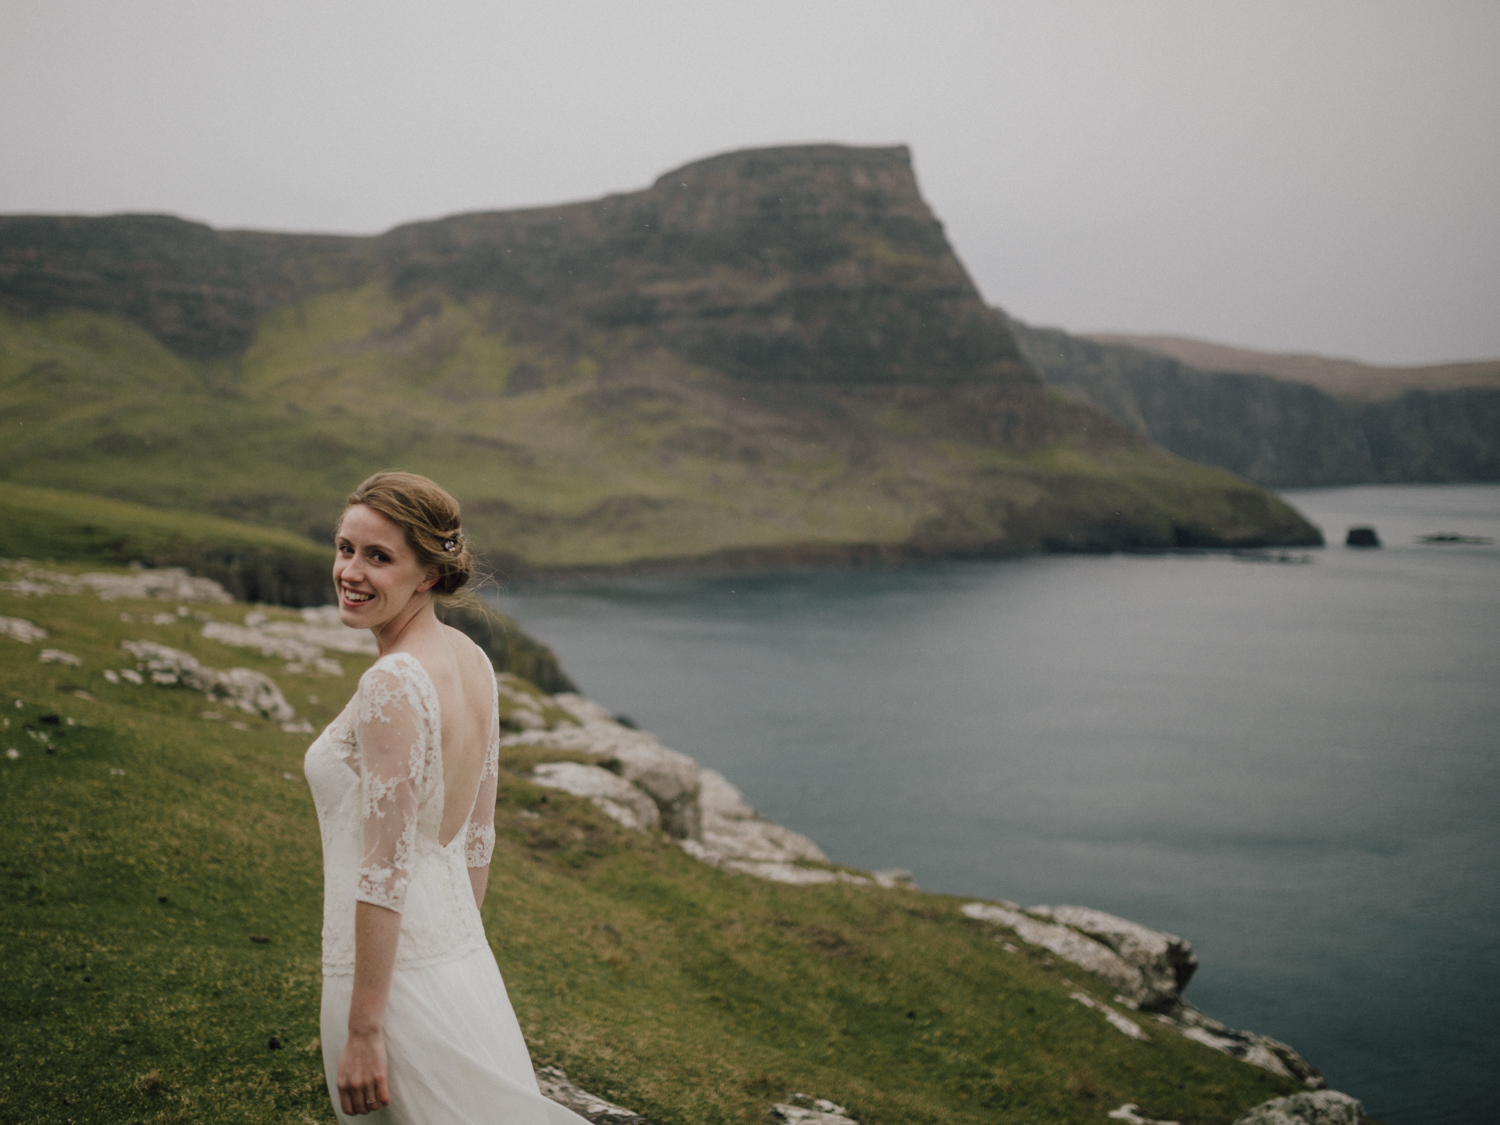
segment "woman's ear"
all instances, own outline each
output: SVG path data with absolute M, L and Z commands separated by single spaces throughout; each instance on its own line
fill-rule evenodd
M 429 591 L 436 583 L 440 577 L 440 573 L 438 567 L 432 567 L 427 570 L 426 575 L 423 580 L 416 589 L 416 593 L 423 593 Z

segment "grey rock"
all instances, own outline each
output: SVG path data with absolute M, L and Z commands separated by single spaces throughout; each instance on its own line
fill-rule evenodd
M 1359 1125 L 1364 1116 L 1363 1106 L 1357 1099 L 1333 1090 L 1322 1090 L 1317 1092 L 1301 1093 L 1272 1100 L 1255 1107 L 1237 1119 L 1234 1125 Z
M 1090 1009 L 1098 1011 L 1114 1029 L 1134 1039 L 1145 1040 L 1149 1038 L 1139 1025 L 1107 1005 L 1096 1000 L 1084 993 L 1076 991 L 1070 994 L 1071 999 Z
M 215 669 L 203 665 L 190 654 L 147 640 L 125 640 L 120 646 L 138 658 L 140 670 L 148 675 L 152 682 L 165 686 L 180 684 L 231 704 L 244 711 L 281 722 L 294 722 L 297 716 L 274 682 L 262 673 L 247 668 Z
M 702 819 L 701 841 L 706 848 L 724 859 L 763 863 L 793 863 L 800 860 L 828 863 L 827 857 L 813 841 L 764 817 L 748 804 L 742 793 L 717 771 L 703 768 L 700 772 L 700 804 Z
M 1107 946 L 1062 924 L 1042 921 L 1028 915 L 1012 904 L 1002 905 L 974 902 L 961 907 L 963 915 L 975 920 L 1009 928 L 1024 941 L 1044 948 L 1061 958 L 1103 978 L 1130 1000 L 1137 1002 L 1144 989 L 1141 973 Z
M 506 746 L 526 746 L 591 754 L 599 759 L 599 764 L 615 772 L 648 795 L 657 805 L 661 827 L 667 834 L 680 839 L 702 840 L 701 779 L 698 765 L 692 758 L 664 747 L 653 735 L 621 726 L 605 709 L 568 692 L 551 697 L 552 702 L 574 717 L 577 726 L 561 726 L 548 730 L 526 730 L 502 740 Z
M 786 1103 L 774 1103 L 771 1108 L 772 1117 L 789 1125 L 858 1125 L 857 1121 L 849 1116 L 846 1107 L 827 1100 L 793 1092 Z
M 0 635 L 28 644 L 36 640 L 44 639 L 49 635 L 45 629 L 23 619 L 0 616 Z
M 540 1092 L 548 1098 L 597 1125 L 650 1125 L 649 1120 L 636 1112 L 617 1105 L 584 1090 L 571 1081 L 563 1070 L 557 1067 L 545 1066 L 536 1069 L 536 1076 Z
M 1103 944 L 1140 972 L 1138 994 L 1131 997 L 1141 1009 L 1162 1010 L 1174 1004 L 1197 968 L 1198 962 L 1189 942 L 1173 935 L 1153 930 L 1137 923 L 1089 908 L 1076 906 L 1039 906 L 1027 908 L 1025 912 L 1033 917 L 1065 925 Z
M 1302 1083 L 1311 1090 L 1322 1090 L 1327 1082 L 1318 1070 L 1292 1047 L 1276 1039 L 1253 1032 L 1236 1030 L 1204 1014 L 1188 1001 L 1181 1000 L 1168 1011 L 1155 1014 L 1156 1020 L 1175 1028 L 1186 1037 L 1240 1060 Z
M 1101 912 L 1081 907 L 1036 907 L 1024 911 L 1015 904 L 972 902 L 960 908 L 966 917 L 1012 930 L 1021 940 L 1040 947 L 1110 983 L 1127 1006 L 1155 1011 L 1155 1019 L 1199 1043 L 1317 1090 L 1326 1084 L 1318 1070 L 1286 1043 L 1253 1032 L 1237 1031 L 1203 1014 L 1177 994 L 1179 980 L 1185 983 L 1197 961 L 1186 941 Z
M 533 771 L 532 777 L 538 784 L 589 799 L 607 815 L 626 828 L 641 831 L 660 825 L 660 817 L 657 805 L 647 794 L 618 775 L 597 766 L 574 762 L 541 763 Z

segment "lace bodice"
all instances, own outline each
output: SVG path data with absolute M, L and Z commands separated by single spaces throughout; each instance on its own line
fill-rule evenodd
M 494 812 L 498 774 L 498 692 L 492 699 L 489 737 L 477 793 L 465 823 L 445 846 L 439 842 L 445 801 L 439 701 L 430 677 L 417 659 L 406 652 L 384 656 L 363 674 L 356 695 L 307 751 L 304 765 L 317 808 L 324 853 L 324 971 L 338 975 L 354 971 L 354 903 L 362 900 L 403 914 L 396 966 L 413 967 L 454 959 L 484 945 L 484 936 L 466 868 L 488 866 L 494 843 Z

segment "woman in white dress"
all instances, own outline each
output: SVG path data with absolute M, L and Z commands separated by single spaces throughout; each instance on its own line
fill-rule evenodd
M 305 769 L 317 808 L 325 860 L 321 1039 L 328 1085 L 340 1121 L 365 1114 L 412 1125 L 493 1122 L 508 1125 L 582 1125 L 584 1120 L 543 1096 L 479 917 L 493 846 L 499 739 L 497 691 L 490 660 L 468 637 L 436 620 L 434 600 L 460 591 L 474 571 L 454 498 L 426 477 L 385 471 L 368 479 L 349 497 L 337 533 L 333 574 L 344 624 L 373 631 L 380 657 L 362 677 L 356 695 L 306 752 Z

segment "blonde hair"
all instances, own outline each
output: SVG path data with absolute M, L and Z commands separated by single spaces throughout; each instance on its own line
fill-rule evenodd
M 434 568 L 439 574 L 432 591 L 446 601 L 468 602 L 473 595 L 459 593 L 475 575 L 475 562 L 462 529 L 460 505 L 450 493 L 425 476 L 397 470 L 385 470 L 370 476 L 348 495 L 343 510 L 346 514 L 351 506 L 364 505 L 384 515 L 401 528 L 406 543 L 416 556 L 420 566 Z

